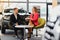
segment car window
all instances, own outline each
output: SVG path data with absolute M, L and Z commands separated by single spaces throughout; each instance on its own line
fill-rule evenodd
M 13 9 L 6 9 L 5 8 L 4 13 L 12 13 L 13 11 Z
M 21 13 L 27 13 L 27 11 L 21 9 L 20 8 L 18 12 Z
M 13 13 L 13 9 L 6 9 L 5 8 L 4 13 Z M 27 11 L 20 9 L 18 9 L 18 13 L 27 13 Z

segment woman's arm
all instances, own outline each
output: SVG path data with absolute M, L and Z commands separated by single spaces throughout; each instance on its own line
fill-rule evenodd
M 38 14 L 34 14 L 33 18 L 31 15 L 30 19 L 33 21 L 36 21 L 38 19 L 39 15 Z

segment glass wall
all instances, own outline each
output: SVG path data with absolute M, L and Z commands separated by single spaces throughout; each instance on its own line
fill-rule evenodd
M 51 17 L 52 13 L 51 15 L 52 5 L 48 5 L 48 21 L 49 19 L 49 14 Z
M 20 9 L 26 10 L 28 12 L 32 12 L 32 9 L 34 6 L 38 8 L 40 14 L 40 18 L 41 17 L 46 19 L 47 14 L 46 16 L 47 12 L 46 14 L 47 10 L 46 12 L 47 8 L 46 4 L 49 2 L 50 3 L 53 1 L 51 0 L 37 0 L 39 1 L 35 0 L 0 0 L 4 2 L 0 2 L 4 4 L 3 8 L 5 9 L 6 8 L 12 8 L 16 7 Z M 9 2 L 8 3 L 8 1 L 9 1 Z
M 38 8 L 39 9 L 40 17 L 42 17 L 46 19 L 46 4 L 44 3 L 32 3 L 34 4 L 30 3 L 29 4 L 29 12 L 32 12 L 32 9 L 34 6 Z
M 34 6 L 38 8 L 40 15 L 40 17 L 46 19 L 46 0 L 37 0 L 39 1 L 33 0 L 29 0 L 29 12 L 32 12 L 32 9 Z
M 4 9 L 7 8 L 12 8 L 17 7 L 18 9 L 22 9 L 27 11 L 27 4 L 25 3 L 9 3 L 9 5 L 8 7 L 8 3 L 4 3 Z
M 48 3 L 52 3 L 52 0 L 47 0 Z
M 37 0 L 39 1 L 35 0 L 29 0 L 29 2 L 46 2 L 46 0 Z
M 20 1 L 25 2 L 28 0 L 8 0 L 11 1 L 19 1 L 22 2 Z M 0 0 L 3 1 L 9 1 L 7 0 Z
M 27 2 L 27 0 L 9 0 L 12 1 L 18 1 L 23 2 Z
M 27 0 L 8 0 L 10 1 L 6 0 L 2 0 L 1 2 L 3 3 L 3 8 L 5 9 L 9 8 L 13 8 L 17 7 L 18 9 L 22 9 L 26 11 L 27 11 Z

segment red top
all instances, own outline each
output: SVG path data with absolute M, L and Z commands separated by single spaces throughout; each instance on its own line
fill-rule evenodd
M 39 13 L 35 13 L 30 15 L 30 19 L 35 26 L 39 25 L 38 24 Z

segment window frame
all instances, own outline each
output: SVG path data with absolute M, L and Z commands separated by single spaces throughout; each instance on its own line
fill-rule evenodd
M 48 17 L 49 15 L 48 10 L 48 6 L 53 4 L 51 3 L 47 3 L 47 16 L 46 17 L 48 22 Z

